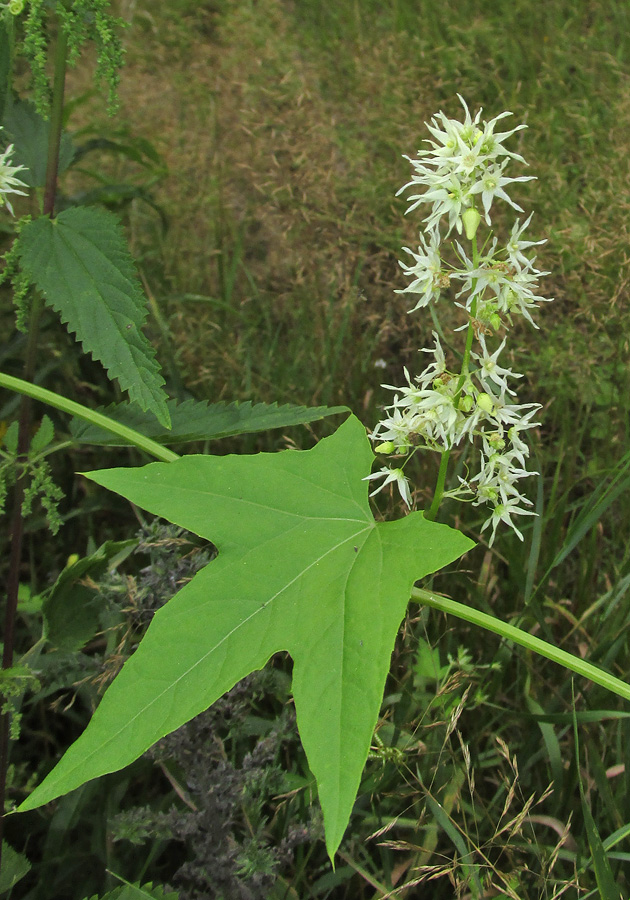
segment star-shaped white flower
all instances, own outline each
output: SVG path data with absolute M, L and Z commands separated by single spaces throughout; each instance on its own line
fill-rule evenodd
M 380 492 L 387 484 L 396 483 L 400 494 L 407 507 L 411 509 L 412 501 L 409 483 L 401 468 L 391 469 L 384 467 L 377 472 L 365 477 L 363 480 L 372 480 L 382 478 L 384 482 L 368 495 L 371 497 Z
M 15 166 L 10 165 L 13 149 L 13 144 L 10 144 L 0 156 L 0 205 L 6 205 L 11 214 L 14 215 L 13 207 L 7 197 L 7 194 L 27 195 L 26 191 L 19 190 L 18 187 L 28 187 L 24 182 L 15 177 L 15 173 L 26 170 L 26 167 L 21 165 Z

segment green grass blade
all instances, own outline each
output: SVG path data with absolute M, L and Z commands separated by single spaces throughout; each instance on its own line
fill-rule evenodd
M 484 892 L 479 877 L 478 866 L 474 865 L 471 851 L 466 845 L 462 836 L 449 817 L 445 810 L 431 795 L 427 793 L 427 803 L 435 820 L 451 841 L 457 850 L 460 856 L 459 862 L 464 870 L 473 880 L 474 887 L 473 892 L 473 897 L 481 897 Z
M 619 900 L 623 895 L 612 873 L 605 849 L 586 799 L 580 774 L 579 751 L 579 742 L 577 724 L 577 720 L 574 719 L 574 728 L 576 763 L 580 796 L 587 837 L 592 856 L 592 862 L 599 891 L 602 900 Z

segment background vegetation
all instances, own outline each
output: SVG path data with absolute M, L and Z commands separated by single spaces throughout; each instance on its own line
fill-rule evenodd
M 480 543 L 461 570 L 436 577 L 433 588 L 527 627 L 627 679 L 629 668 L 629 411 L 630 7 L 622 0 L 548 0 L 544 3 L 454 0 L 120 0 L 120 14 L 129 21 L 119 118 L 111 125 L 86 65 L 70 73 L 66 95 L 73 105 L 69 128 L 84 138 L 105 135 L 135 152 L 94 151 L 61 184 L 69 202 L 89 196 L 122 212 L 154 314 L 151 327 L 174 396 L 350 406 L 370 428 L 387 396 L 380 382 L 397 383 L 403 364 L 416 371 L 435 324 L 428 314 L 407 315 L 397 257 L 415 238 L 419 222 L 393 194 L 409 179 L 407 161 L 425 136 L 424 122 L 439 109 L 459 116 L 458 92 L 491 117 L 508 108 L 530 127 L 517 140 L 538 181 L 521 186 L 518 201 L 535 212 L 533 235 L 549 239 L 538 257 L 549 271 L 539 332 L 518 323 L 511 336 L 522 401 L 544 403 L 535 449 L 540 476 L 529 484 L 541 518 L 527 522 L 525 545 L 507 533 L 489 550 L 472 511 L 446 507 L 443 519 L 460 524 Z M 80 900 L 129 880 L 169 885 L 182 898 L 315 898 L 586 897 L 598 890 L 581 787 L 622 891 L 630 889 L 630 728 L 622 702 L 552 666 L 426 609 L 411 608 L 398 642 L 380 724 L 353 819 L 334 873 L 326 860 L 312 784 L 297 738 L 290 699 L 290 661 L 278 659 L 130 769 L 74 793 L 53 808 L 12 819 L 8 838 L 35 862 L 19 896 Z M 155 608 L 208 557 L 185 536 L 142 521 L 142 545 L 118 569 L 97 579 L 105 635 L 85 648 L 50 653 L 40 688 L 26 708 L 21 750 L 16 752 L 12 799 L 18 801 L 79 730 Z M 138 526 L 115 500 L 90 495 L 81 523 L 68 520 L 54 549 L 34 549 L 22 617 L 25 651 L 37 614 L 27 600 L 45 589 L 71 552 L 86 553 L 85 530 L 95 539 L 133 537 Z M 102 402 L 93 363 L 67 363 L 62 336 L 52 332 L 57 378 L 71 378 L 80 394 Z M 222 444 L 221 450 L 263 450 L 312 445 L 313 435 L 295 429 Z M 431 496 L 437 464 L 425 460 L 416 477 Z M 574 740 L 572 708 L 580 719 L 579 746 Z M 443 326 L 457 313 L 438 309 Z M 66 473 L 68 494 L 82 490 Z M 91 466 L 84 451 L 74 470 Z

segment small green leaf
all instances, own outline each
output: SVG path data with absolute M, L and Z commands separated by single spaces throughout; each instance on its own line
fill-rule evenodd
M 246 402 L 218 403 L 210 404 L 206 401 L 189 400 L 179 403 L 171 399 L 167 403 L 172 428 L 168 431 L 159 425 L 155 419 L 132 404 L 117 404 L 97 411 L 102 414 L 163 444 L 211 440 L 308 423 L 332 415 L 348 411 L 347 407 L 305 407 L 288 404 L 283 405 Z M 69 425 L 74 441 L 93 445 L 112 446 L 125 446 L 124 442 L 116 435 L 75 417 Z
M 64 650 L 78 651 L 99 631 L 101 612 L 105 601 L 97 588 L 81 583 L 88 575 L 97 578 L 104 573 L 111 561 L 116 557 L 119 562 L 124 551 L 129 552 L 138 544 L 137 539 L 119 542 L 107 541 L 94 553 L 64 568 L 43 604 L 44 624 L 44 635 L 51 645 Z
M 46 181 L 46 172 L 50 123 L 42 118 L 33 105 L 28 101 L 19 100 L 15 101 L 8 99 L 6 106 L 3 124 L 5 130 L 4 134 L 13 145 L 12 165 L 24 165 L 27 169 L 17 174 L 18 178 L 31 188 L 44 186 Z M 73 160 L 74 148 L 68 133 L 62 132 L 59 157 L 59 173 L 65 171 Z
M 44 450 L 54 440 L 54 427 L 52 422 L 48 416 L 44 415 L 37 431 L 31 440 L 30 453 L 35 455 Z
M 420 637 L 418 639 L 418 647 L 414 664 L 414 673 L 418 679 L 436 682 L 442 678 L 448 673 L 449 669 L 448 665 L 442 666 L 440 658 L 440 652 L 438 647 L 432 648 L 427 641 Z
M 370 510 L 366 478 L 374 459 L 364 426 L 352 415 L 335 433 L 307 451 L 291 450 L 247 456 L 191 456 L 135 469 L 111 469 L 89 475 L 95 482 L 118 492 L 140 506 L 214 542 L 219 556 L 202 570 L 155 616 L 140 646 L 108 690 L 85 732 L 20 809 L 25 810 L 41 805 L 95 777 L 127 766 L 151 745 L 205 709 L 247 674 L 262 667 L 275 652 L 288 650 L 294 661 L 292 686 L 300 734 L 323 808 L 328 853 L 333 856 L 346 829 L 378 716 L 393 646 L 414 582 L 458 558 L 473 545 L 464 535 L 414 512 L 395 522 L 376 522 Z
M 2 443 L 10 454 L 16 454 L 17 450 L 19 430 L 19 425 L 16 419 L 7 428 L 2 439 Z
M 2 844 L 2 864 L 0 870 L 0 894 L 6 893 L 10 890 L 30 871 L 31 865 L 25 856 L 15 851 L 10 845 L 3 841 Z
M 111 378 L 117 378 L 122 387 L 143 410 L 150 410 L 166 429 L 170 423 L 163 383 L 153 349 L 141 330 L 147 315 L 146 303 L 118 219 L 107 211 L 94 208 L 73 208 L 61 212 L 57 218 L 40 217 L 27 224 L 21 231 L 18 246 L 22 267 L 43 295 L 48 305 L 58 312 L 62 320 L 94 358 L 102 362 Z

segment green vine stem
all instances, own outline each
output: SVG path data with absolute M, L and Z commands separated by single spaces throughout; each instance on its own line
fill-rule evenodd
M 598 667 L 495 617 L 450 599 L 419 588 L 412 588 L 411 599 L 421 604 L 455 616 L 474 625 L 483 628 L 538 654 L 601 686 L 626 700 L 630 700 L 630 685 L 611 675 Z
M 0 386 L 39 401 L 104 429 L 162 461 L 171 462 L 179 458 L 178 454 L 136 431 L 104 415 L 46 389 L 18 378 L 0 372 Z

